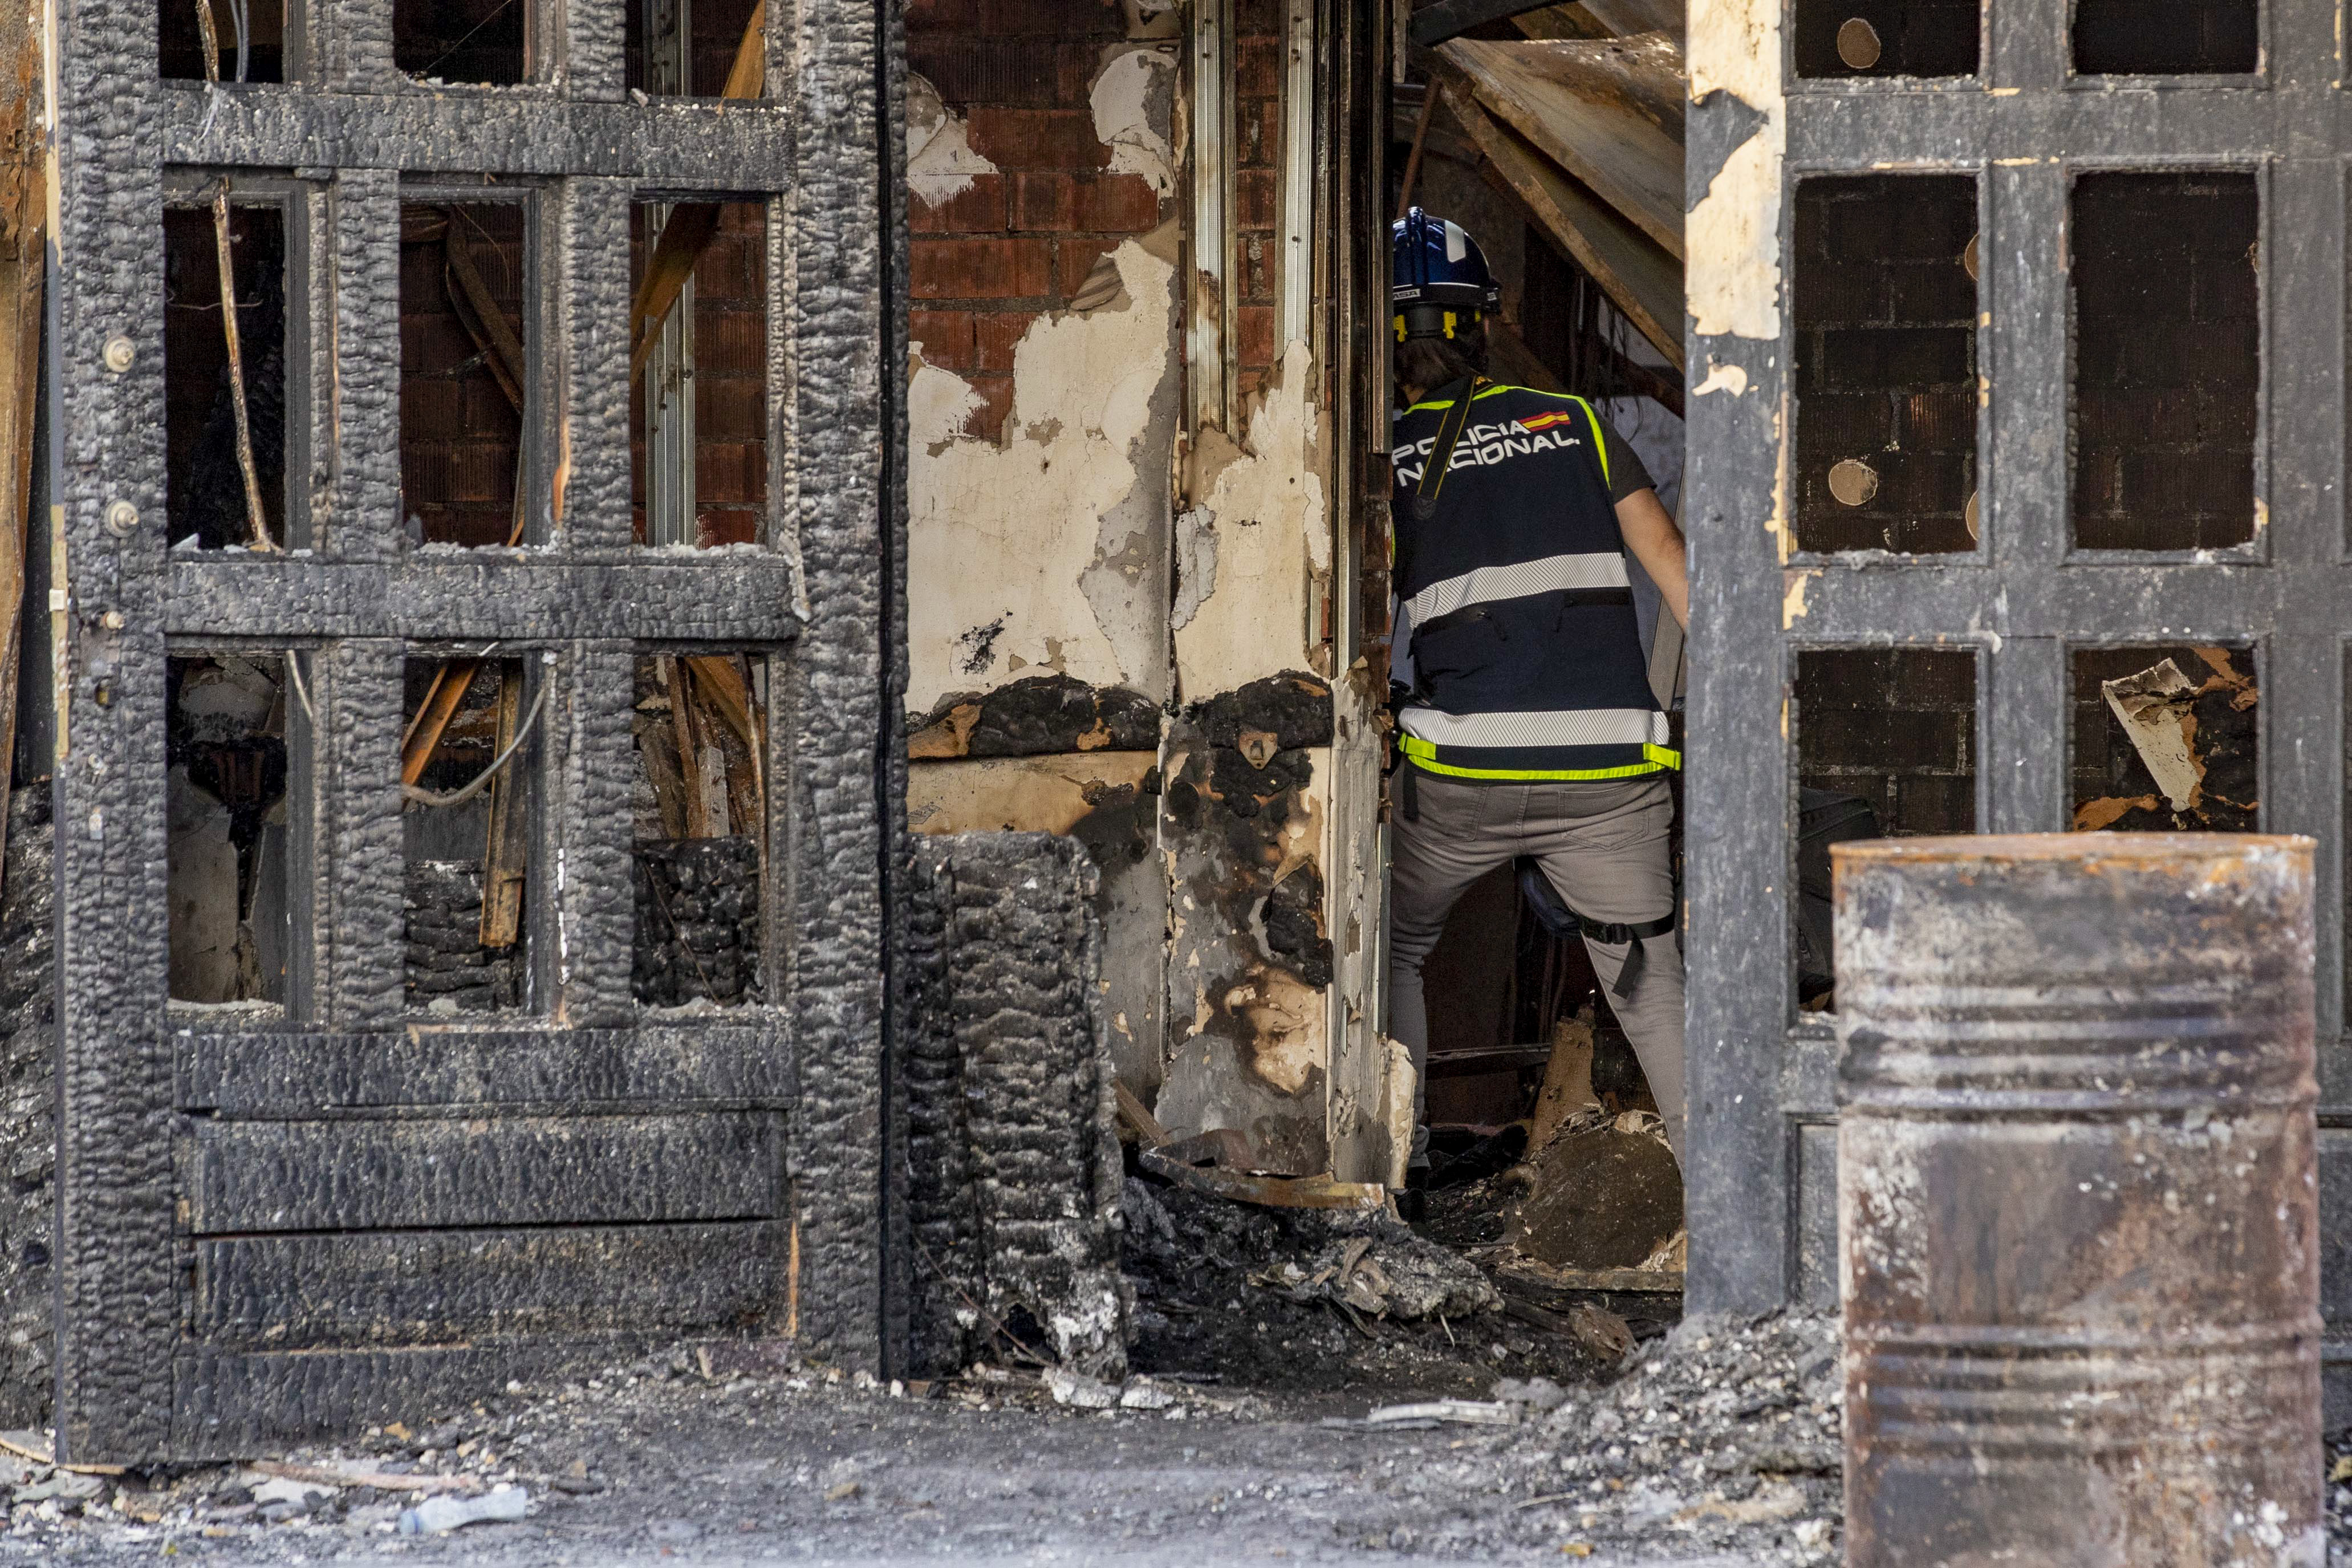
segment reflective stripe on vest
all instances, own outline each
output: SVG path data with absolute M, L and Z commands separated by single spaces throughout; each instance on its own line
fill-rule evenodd
M 1628 778 L 1679 766 L 1666 716 L 1658 710 L 1636 628 L 1624 543 L 1608 487 L 1606 446 L 1597 414 L 1582 398 L 1486 384 L 1470 393 L 1466 409 L 1450 395 L 1410 408 L 1396 431 L 1396 584 L 1410 627 L 1413 691 L 1400 710 L 1400 749 L 1416 768 L 1465 779 L 1523 781 Z M 1458 426 L 1460 436 L 1450 454 L 1436 449 Z

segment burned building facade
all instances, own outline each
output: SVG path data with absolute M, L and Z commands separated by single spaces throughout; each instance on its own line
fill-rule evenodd
M 40 457 L 16 552 L 26 675 L 5 883 L 7 1398 L 74 1455 L 124 1459 L 244 1452 L 659 1336 L 772 1347 L 886 1372 L 965 1352 L 973 1311 L 1051 1320 L 1075 1363 L 1116 1364 L 1112 1079 L 1169 1135 L 1238 1131 L 1256 1172 L 1386 1184 L 1402 1179 L 1415 1085 L 1382 1026 L 1388 218 L 1411 180 L 1482 209 L 1505 273 L 1509 377 L 1596 375 L 1691 422 L 1683 515 L 1693 554 L 1685 904 L 1690 976 L 1689 1306 L 1701 1310 L 1834 1302 L 1832 993 L 1803 981 L 1803 789 L 1861 797 L 1886 832 L 2256 826 L 2342 842 L 2343 101 L 2331 16 L 2313 0 L 2190 6 L 2149 46 L 2131 7 L 1937 5 L 1391 5 L 1370 0 L 1054 0 L 468 5 L 49 10 L 19 51 L 42 85 L 17 163 L 47 183 L 47 304 Z M 2341 1034 L 2341 862 L 2322 858 L 2321 1038 Z M 2322 1194 L 2340 1231 L 2342 1091 L 2323 1044 Z M 1564 319 L 1588 285 L 1625 337 Z

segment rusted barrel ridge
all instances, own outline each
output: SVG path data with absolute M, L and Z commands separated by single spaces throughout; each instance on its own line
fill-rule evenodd
M 1914 839 L 1834 847 L 1840 1079 L 1839 1225 L 1845 1342 L 1848 1563 L 1854 1568 L 2188 1568 L 2322 1563 L 2311 840 L 2294 837 L 2080 834 Z

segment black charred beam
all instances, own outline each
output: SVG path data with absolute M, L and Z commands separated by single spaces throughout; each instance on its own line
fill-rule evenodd
M 1549 7 L 1559 0 L 1441 0 L 1438 4 L 1418 10 L 1412 18 L 1409 34 L 1413 44 L 1433 47 L 1480 26 Z

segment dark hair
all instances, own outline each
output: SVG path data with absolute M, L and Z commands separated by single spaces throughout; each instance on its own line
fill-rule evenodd
M 1409 385 L 1430 391 L 1486 370 L 1487 360 L 1487 345 L 1483 321 L 1459 330 L 1454 339 L 1412 337 L 1394 346 L 1393 362 L 1395 376 L 1400 386 Z

